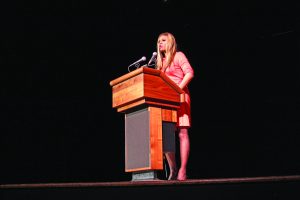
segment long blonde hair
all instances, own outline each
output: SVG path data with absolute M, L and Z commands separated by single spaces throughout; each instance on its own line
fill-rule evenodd
M 164 32 L 159 35 L 157 41 L 157 54 L 156 69 L 161 70 L 163 67 L 165 71 L 165 69 L 170 66 L 173 61 L 175 55 L 177 50 L 177 44 L 175 38 L 172 34 L 168 32 Z M 159 49 L 159 42 L 162 36 L 166 36 L 167 38 L 166 48 L 165 52 L 161 52 Z M 163 66 L 163 58 L 167 59 L 166 60 L 165 66 Z

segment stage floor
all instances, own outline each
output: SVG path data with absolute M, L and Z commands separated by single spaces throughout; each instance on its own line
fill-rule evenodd
M 59 183 L 41 183 L 19 184 L 4 184 L 0 185 L 0 188 L 4 189 L 15 188 L 58 188 L 62 187 L 63 188 L 72 187 L 76 188 L 77 187 L 120 187 L 124 186 L 124 187 L 147 186 L 170 185 L 199 185 L 228 184 L 232 184 L 255 183 L 279 182 L 300 182 L 300 175 L 293 175 L 289 176 L 277 176 L 255 177 L 228 178 L 197 179 L 188 179 L 184 181 L 170 180 L 162 180 L 158 179 L 154 180 L 125 181 L 115 182 L 81 182 Z

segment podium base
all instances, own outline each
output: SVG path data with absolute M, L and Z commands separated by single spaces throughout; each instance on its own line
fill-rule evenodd
M 151 170 L 149 171 L 133 172 L 132 175 L 132 181 L 141 181 L 156 180 L 161 180 L 157 178 L 157 171 L 153 170 Z

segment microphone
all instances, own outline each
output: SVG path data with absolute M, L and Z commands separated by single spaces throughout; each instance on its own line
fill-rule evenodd
M 141 62 L 146 60 L 146 58 L 144 55 L 142 58 L 133 63 L 128 66 L 128 71 L 130 71 L 129 68 L 134 65 L 137 69 L 140 65 L 140 61 Z
M 157 52 L 153 52 L 152 56 L 147 65 L 148 66 L 153 66 L 149 64 L 151 64 L 151 62 L 155 61 L 157 54 Z

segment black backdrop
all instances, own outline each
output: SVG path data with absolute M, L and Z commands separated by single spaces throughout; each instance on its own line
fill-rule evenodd
M 21 1 L 10 1 L 2 3 L 1 36 L 1 160 L 0 183 L 19 183 L 101 181 L 122 181 L 131 179 L 131 174 L 124 173 L 124 116 L 112 108 L 110 81 L 126 73 L 128 65 L 144 56 L 149 60 L 154 50 L 158 34 L 165 31 L 173 32 L 180 48 L 188 57 L 195 70 L 195 77 L 191 83 L 193 125 L 190 131 L 191 145 L 191 152 L 189 164 L 189 178 L 204 178 L 258 176 L 300 174 L 299 149 L 300 113 L 299 26 L 300 20 L 298 4 L 285 1 L 268 3 L 252 1 L 204 1 L 206 2 L 165 0 L 163 1 L 43 1 L 39 2 Z

